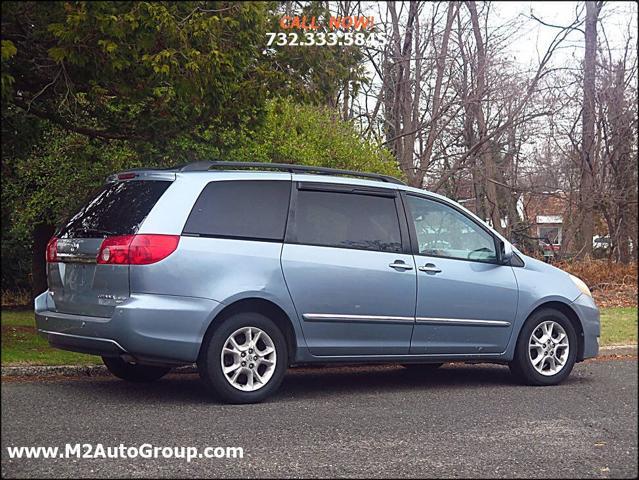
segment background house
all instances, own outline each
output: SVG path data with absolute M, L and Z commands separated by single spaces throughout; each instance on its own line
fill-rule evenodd
M 546 257 L 554 256 L 555 253 L 562 249 L 562 243 L 564 239 L 564 222 L 567 217 L 568 201 L 565 192 L 558 191 L 535 193 L 525 193 L 518 198 L 517 209 L 520 219 L 525 224 L 530 225 L 528 234 L 539 246 Z

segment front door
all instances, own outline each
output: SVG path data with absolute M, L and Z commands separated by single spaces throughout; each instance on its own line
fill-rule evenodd
M 446 203 L 429 198 L 409 194 L 404 197 L 414 238 L 418 285 L 416 321 L 410 352 L 414 354 L 469 354 L 500 353 L 504 351 L 509 340 L 517 310 L 518 288 L 512 267 L 498 264 L 494 237 L 489 231 L 463 212 Z
M 393 354 L 408 354 L 414 321 L 416 286 L 416 273 L 413 257 L 408 250 L 408 233 L 405 220 L 401 225 L 398 210 L 402 205 L 395 189 L 372 189 L 334 184 L 317 184 L 299 183 L 294 186 L 286 239 L 282 253 L 282 266 L 285 279 L 302 324 L 305 339 L 312 354 L 320 356 Z

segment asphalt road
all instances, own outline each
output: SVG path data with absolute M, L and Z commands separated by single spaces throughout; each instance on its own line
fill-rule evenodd
M 483 365 L 449 365 L 432 374 L 416 374 L 397 366 L 291 370 L 277 396 L 264 404 L 241 406 L 221 405 L 209 400 L 195 375 L 171 375 L 152 385 L 133 385 L 109 378 L 59 379 L 2 382 L 2 477 L 188 477 L 320 476 L 325 477 L 535 477 L 540 478 L 579 477 L 637 477 L 637 358 L 617 360 L 602 360 L 579 364 L 569 379 L 561 386 L 542 388 L 525 387 L 514 384 L 506 367 Z M 241 446 L 244 450 L 244 459 L 198 459 L 191 461 L 171 459 L 100 459 L 8 460 L 7 446 L 64 446 L 65 442 L 136 446 L 147 443 L 157 446 Z

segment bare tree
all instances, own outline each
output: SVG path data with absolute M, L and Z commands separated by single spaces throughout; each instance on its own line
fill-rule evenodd
M 611 64 L 606 61 L 601 62 L 603 73 L 597 93 L 598 108 L 597 131 L 601 139 L 599 151 L 600 166 L 595 183 L 596 187 L 595 204 L 596 211 L 600 211 L 606 223 L 611 243 L 611 253 L 617 261 L 628 263 L 631 258 L 631 245 L 637 245 L 637 164 L 636 95 L 629 95 L 628 87 L 628 77 L 634 75 L 637 65 L 626 66 L 626 54 L 623 59 Z M 636 259 L 636 247 L 633 253 Z
M 579 234 L 579 240 L 580 244 L 579 255 L 588 257 L 592 255 L 594 226 L 593 181 L 596 166 L 595 143 L 595 85 L 597 41 L 597 25 L 599 14 L 603 5 L 603 1 L 586 1 L 585 37 L 584 74 L 582 117 L 581 168 L 580 200 L 582 217 Z
M 415 134 L 417 129 L 417 120 L 413 106 L 419 104 L 421 88 L 415 81 L 416 70 L 411 68 L 412 53 L 415 46 L 413 42 L 414 36 L 419 40 L 419 35 L 414 35 L 419 28 L 418 17 L 420 10 L 419 2 L 409 2 L 405 28 L 400 27 L 400 16 L 394 2 L 388 3 L 388 10 L 390 14 L 392 23 L 392 30 L 390 46 L 384 61 L 384 94 L 388 142 L 402 169 L 408 177 L 410 184 L 414 185 L 416 177 L 413 166 Z M 421 57 L 422 52 L 417 43 L 417 58 Z
M 501 230 L 501 219 L 497 195 L 497 190 L 494 181 L 496 174 L 496 165 L 487 141 L 488 130 L 481 100 L 485 98 L 486 84 L 486 51 L 479 24 L 479 18 L 477 12 L 475 0 L 466 2 L 470 14 L 473 33 L 477 50 L 476 87 L 473 96 L 472 111 L 478 126 L 478 134 L 476 140 L 481 147 L 479 148 L 480 156 L 483 162 L 485 185 L 485 212 L 495 229 Z
M 390 148 L 411 185 L 441 192 L 461 202 L 506 235 L 534 241 L 529 220 L 520 218 L 522 200 L 531 195 L 558 199 L 563 206 L 562 255 L 581 250 L 581 255 L 591 255 L 593 234 L 611 235 L 614 257 L 622 262 L 637 253 L 636 215 L 637 105 L 636 52 L 635 33 L 629 34 L 624 59 L 613 58 L 620 50 L 612 49 L 599 39 L 597 22 L 601 20 L 602 1 L 576 4 L 573 20 L 560 25 L 531 16 L 495 22 L 494 8 L 499 9 L 499 4 L 469 0 L 462 2 L 394 2 L 376 4 L 381 30 L 386 31 L 389 42 L 380 48 L 366 47 L 366 56 L 375 78 L 365 86 L 363 100 L 350 95 L 350 109 L 360 108 L 352 117 L 361 122 L 363 134 Z M 530 68 L 508 55 L 509 46 L 519 37 L 525 22 L 533 20 L 545 30 L 557 33 Z M 576 32 L 582 32 L 587 51 L 582 63 L 565 56 L 558 63 L 555 52 L 575 45 L 565 40 Z

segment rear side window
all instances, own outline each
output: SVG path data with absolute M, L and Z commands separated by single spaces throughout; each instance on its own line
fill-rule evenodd
M 203 190 L 195 204 L 187 220 L 183 233 L 207 236 L 251 239 L 273 241 L 283 241 L 286 224 L 291 186 L 289 181 L 258 181 L 218 181 L 209 183 Z
M 170 185 L 171 181 L 126 181 L 107 184 L 76 214 L 71 217 L 60 229 L 57 236 L 61 238 L 96 238 L 117 235 L 135 234 L 144 220 L 158 200 Z
M 380 196 L 346 193 L 305 190 L 298 190 L 295 218 L 296 243 L 334 247 L 360 249 L 387 252 L 402 252 L 399 222 L 394 199 Z

